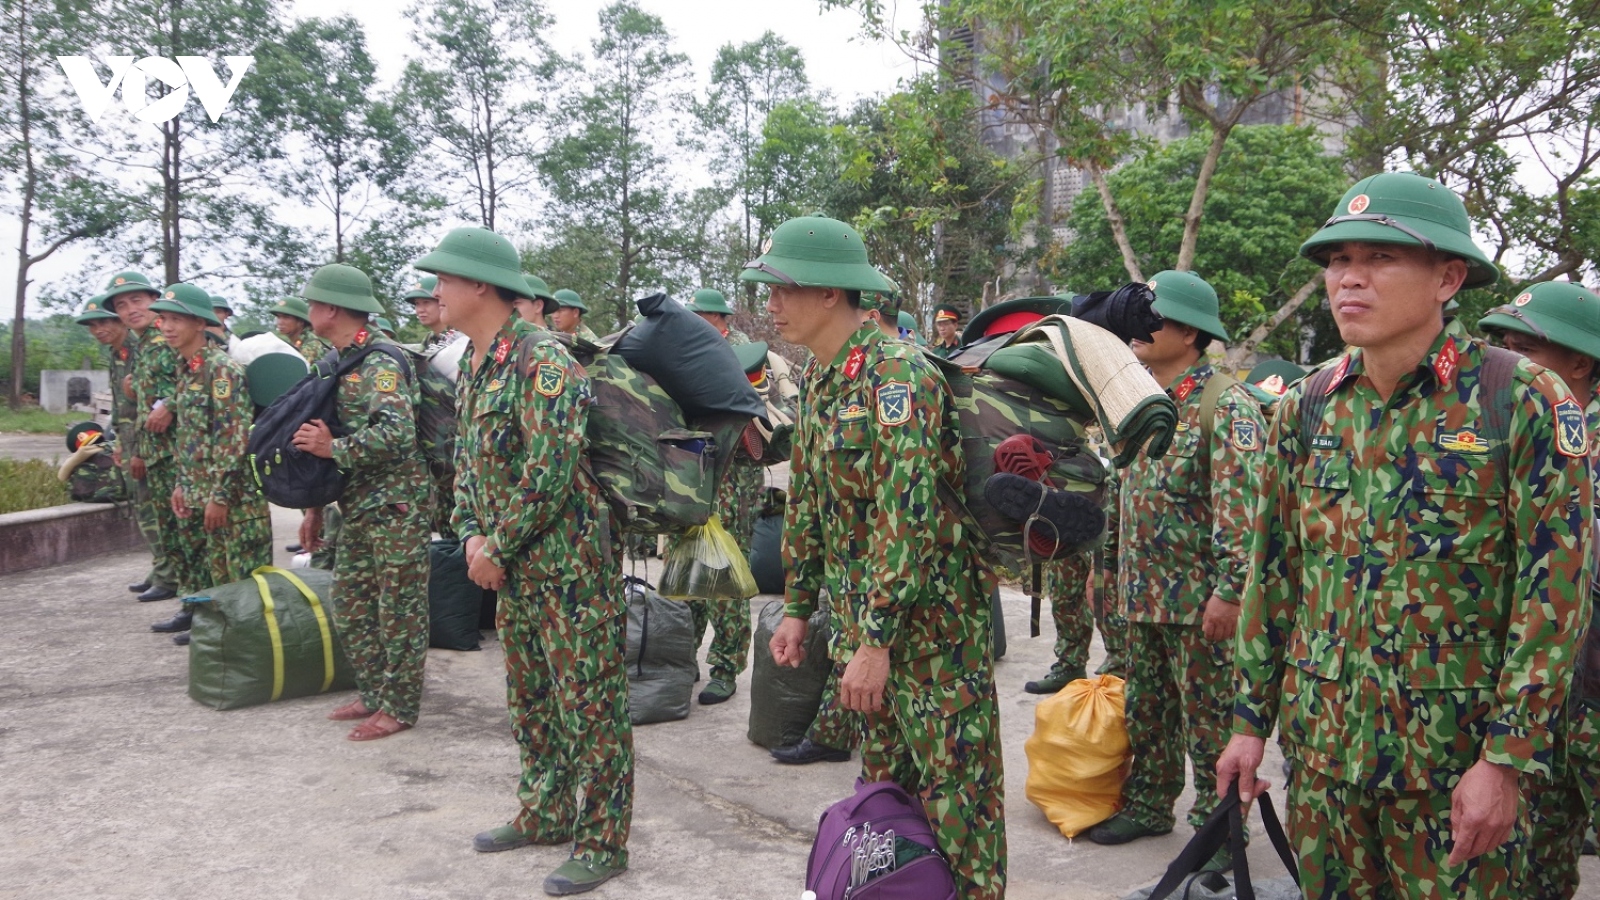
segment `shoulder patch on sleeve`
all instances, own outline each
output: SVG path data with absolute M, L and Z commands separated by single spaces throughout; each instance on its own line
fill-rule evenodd
M 392 393 L 397 389 L 398 383 L 398 373 L 391 371 L 380 371 L 375 374 L 374 382 L 375 388 L 378 392 L 387 393 Z
M 1586 456 L 1588 448 L 1587 428 L 1583 410 L 1570 396 L 1557 403 L 1554 408 L 1556 423 L 1557 451 L 1566 457 L 1579 458 Z
M 1254 451 L 1260 449 L 1261 443 L 1260 426 L 1255 422 L 1246 418 L 1236 418 L 1232 420 L 1230 433 L 1231 441 L 1236 449 L 1244 451 Z
M 218 377 L 213 380 L 212 385 L 212 394 L 214 399 L 219 400 L 226 400 L 230 398 L 232 394 L 232 383 L 227 377 Z
M 555 363 L 541 362 L 535 368 L 533 379 L 535 390 L 540 394 L 547 397 L 556 397 L 560 395 L 565 385 L 565 371 L 563 367 Z
M 885 426 L 897 426 L 909 421 L 911 414 L 911 385 L 906 382 L 890 382 L 877 388 L 876 393 L 876 413 L 878 424 Z

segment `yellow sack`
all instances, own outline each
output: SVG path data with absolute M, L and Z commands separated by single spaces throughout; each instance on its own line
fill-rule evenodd
M 1124 717 L 1124 681 L 1116 676 L 1106 675 L 1074 681 L 1036 706 L 1035 732 L 1024 744 L 1029 763 L 1025 794 L 1069 840 L 1119 811 L 1121 791 L 1130 751 Z
M 747 600 L 758 592 L 754 577 L 736 540 L 722 525 L 717 515 L 712 513 L 704 526 L 690 527 L 668 551 L 659 592 L 665 598 L 674 600 L 707 599 Z

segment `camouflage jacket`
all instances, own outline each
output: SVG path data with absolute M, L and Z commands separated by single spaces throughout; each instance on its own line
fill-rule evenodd
M 195 356 L 180 365 L 174 398 L 177 484 L 183 491 L 186 506 L 201 510 L 210 501 L 239 510 L 239 518 L 255 518 L 266 514 L 266 503 L 255 484 L 248 460 L 247 449 L 253 413 L 243 368 L 220 349 L 207 342 Z
M 574 334 L 575 337 L 581 338 L 591 343 L 597 343 L 599 339 L 597 335 L 586 325 L 580 324 L 577 330 Z
M 170 401 L 175 392 L 177 371 L 181 362 L 158 329 L 153 325 L 146 328 L 132 354 L 135 415 L 133 453 L 148 463 L 160 463 L 170 458 L 173 452 L 173 425 L 160 434 L 147 431 L 143 426 L 156 400 Z
M 120 346 L 109 348 L 109 363 L 108 368 L 112 399 L 112 428 L 122 446 L 131 447 L 136 430 L 137 407 L 133 398 L 124 391 L 123 381 L 134 372 L 139 336 L 129 330 Z
M 1215 371 L 1203 361 L 1187 370 L 1168 390 L 1178 407 L 1178 427 L 1166 456 L 1156 461 L 1140 456 L 1124 472 L 1119 502 L 1120 536 L 1119 584 L 1130 621 L 1191 625 L 1200 623 L 1206 601 L 1213 595 L 1237 604 L 1245 581 L 1265 428 L 1258 406 L 1243 386 L 1230 386 L 1218 395 L 1213 422 L 1200 422 L 1202 393 Z
M 367 355 L 356 369 L 341 379 L 335 408 L 345 436 L 333 440 L 332 458 L 350 478 L 340 504 L 346 515 L 374 510 L 386 505 L 426 503 L 430 490 L 425 466 L 417 445 L 415 418 L 417 388 L 414 381 L 406 378 L 397 362 L 386 353 L 376 352 Z M 387 337 L 362 327 L 351 344 L 339 352 L 341 360 L 371 343 L 394 344 Z
M 833 611 L 832 656 L 847 662 L 859 645 L 890 648 L 892 689 L 921 693 L 934 708 L 958 709 L 969 703 L 992 677 L 990 595 L 996 581 L 965 537 L 959 516 L 939 502 L 938 480 L 961 484 L 964 470 L 955 409 L 941 374 L 913 346 L 858 329 L 831 363 L 808 367 L 793 440 L 790 493 L 784 521 L 783 560 L 788 574 L 784 614 L 804 618 L 813 614 L 820 590 L 828 590 Z
M 1523 361 L 1512 374 L 1507 447 L 1496 453 L 1486 440 L 1487 422 L 1479 394 L 1484 347 L 1452 321 L 1385 403 L 1364 374 L 1359 350 L 1338 358 L 1322 413 L 1304 434 L 1300 423 L 1309 378 L 1285 395 L 1268 437 L 1251 572 L 1236 647 L 1235 731 L 1265 738 L 1277 717 L 1291 756 L 1344 782 L 1388 790 L 1445 790 L 1479 758 L 1547 777 L 1553 758 L 1552 726 L 1559 717 L 1572 675 L 1578 642 L 1590 618 L 1586 548 L 1592 532 L 1592 487 L 1583 410 L 1554 375 Z
M 588 412 L 592 399 L 588 378 L 563 344 L 547 331 L 507 325 L 498 333 L 475 373 L 470 369 L 473 350 L 463 356 L 463 371 L 457 383 L 460 432 L 457 447 L 456 505 L 451 525 L 463 541 L 482 534 L 486 539 L 483 549 L 491 563 L 508 568 L 510 576 L 527 588 L 598 578 L 605 567 L 607 513 L 597 485 L 581 471 Z M 569 611 L 581 631 L 621 612 L 620 591 L 599 590 L 591 608 Z
M 313 365 L 334 348 L 331 344 L 314 334 L 308 326 L 296 337 L 291 337 L 281 332 L 276 332 L 277 336 L 292 346 L 299 352 L 309 365 Z
M 1591 625 L 1582 645 L 1583 649 L 1579 661 L 1579 675 L 1575 681 L 1569 706 L 1571 717 L 1567 733 L 1568 746 L 1573 753 L 1591 760 L 1600 760 L 1600 614 L 1600 581 L 1600 570 L 1591 572 Z M 1589 430 L 1591 466 L 1596 490 L 1600 492 L 1600 392 L 1587 403 L 1586 416 Z M 1591 542 L 1591 565 L 1600 566 L 1600 547 Z M 1600 525 L 1596 526 L 1595 541 L 1600 541 Z M 1596 512 L 1600 515 L 1600 503 Z

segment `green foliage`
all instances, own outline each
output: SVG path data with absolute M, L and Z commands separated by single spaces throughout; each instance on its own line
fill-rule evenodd
M 85 420 L 85 416 L 82 412 L 52 413 L 35 406 L 26 406 L 17 410 L 0 407 L 0 433 L 18 433 L 52 435 L 65 435 L 69 427 Z
M 51 369 L 103 368 L 107 362 L 106 352 L 88 333 L 84 327 L 75 323 L 70 315 L 57 314 L 44 319 L 27 320 L 24 330 L 27 346 L 22 391 L 36 395 L 39 389 L 40 370 Z M 0 325 L 0 377 L 8 376 L 11 371 L 13 322 Z
M 55 467 L 45 461 L 0 459 L 0 514 L 37 509 L 66 504 L 71 500 L 66 486 L 58 479 Z
M 1234 129 L 1223 149 L 1203 208 L 1203 228 L 1192 268 L 1219 291 L 1224 325 L 1239 340 L 1317 273 L 1316 265 L 1298 257 L 1299 244 L 1319 227 L 1348 185 L 1338 159 L 1327 155 L 1314 129 L 1279 126 L 1245 126 Z M 1184 228 L 1182 214 L 1193 192 L 1198 171 L 1212 137 L 1204 132 L 1159 147 L 1107 176 L 1143 273 L 1147 276 L 1175 266 Z M 1046 261 L 1046 271 L 1065 288 L 1077 292 L 1106 289 L 1128 281 L 1102 202 L 1095 192 L 1084 192 L 1074 204 L 1070 224 L 1076 236 L 1060 255 Z M 1298 359 L 1300 336 L 1293 327 L 1281 327 L 1265 350 Z M 1313 328 L 1321 323 L 1302 317 L 1300 325 Z

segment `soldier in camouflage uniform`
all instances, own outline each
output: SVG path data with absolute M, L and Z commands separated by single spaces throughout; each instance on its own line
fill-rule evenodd
M 550 316 L 550 322 L 555 330 L 580 337 L 592 343 L 598 340 L 594 332 L 584 324 L 583 319 L 589 309 L 578 293 L 569 289 L 555 290 L 553 296 L 559 306 Z
M 806 376 L 793 445 L 791 495 L 786 513 L 783 557 L 788 576 L 784 617 L 770 644 L 779 665 L 798 665 L 809 618 L 824 587 L 833 599 L 831 656 L 844 666 L 838 691 L 842 706 L 866 714 L 862 777 L 867 781 L 892 780 L 919 796 L 964 900 L 1002 897 L 1006 870 L 1001 752 L 993 671 L 990 597 L 997 581 L 969 543 L 961 541 L 959 518 L 936 497 L 939 479 L 960 484 L 964 465 L 952 399 L 937 369 L 912 346 L 859 328 L 859 292 L 893 288 L 870 264 L 858 233 L 841 221 L 801 217 L 778 226 L 764 254 L 746 267 L 740 278 L 772 285 L 767 307 L 782 338 L 811 348 L 817 359 Z
M 1249 552 L 1250 528 L 1266 427 L 1256 402 L 1242 385 L 1222 378 L 1203 358 L 1211 340 L 1227 340 L 1215 291 L 1196 274 L 1166 271 L 1152 278 L 1153 310 L 1165 320 L 1150 342 L 1133 341 L 1133 351 L 1177 404 L 1179 419 L 1172 447 L 1163 459 L 1138 458 L 1125 472 L 1120 498 L 1120 590 L 1128 618 L 1127 728 L 1133 763 L 1123 787 L 1121 812 L 1088 832 L 1095 843 L 1118 844 L 1144 836 L 1170 833 L 1174 822 L 1173 808 L 1185 783 L 1184 751 L 1193 763 L 1196 798 L 1188 822 L 1198 828 L 1218 803 L 1213 785 L 1216 762 L 1227 740 L 1232 709 L 1232 647 Z M 1223 871 L 1232 865 L 1225 847 L 1206 866 Z
M 257 489 L 246 453 L 253 411 L 242 367 L 207 337 L 207 327 L 220 324 L 211 308 L 209 295 L 192 285 L 180 283 L 166 286 L 161 299 L 151 305 L 165 339 L 181 360 L 173 397 L 176 485 L 167 499 L 185 531 L 179 545 L 185 555 L 181 569 L 194 573 L 200 580 L 192 590 L 244 580 L 254 569 L 271 564 L 271 533 L 266 500 Z M 187 645 L 192 612 L 187 604 L 174 618 L 151 627 L 156 632 L 179 632 L 174 642 Z
M 412 284 L 400 299 L 413 302 L 418 322 L 429 329 L 430 333 L 422 342 L 419 353 L 412 355 L 422 399 L 434 398 L 424 404 L 418 419 L 418 439 L 428 467 L 432 484 L 430 511 L 430 528 L 446 539 L 455 538 L 450 522 L 454 506 L 455 466 L 454 462 L 455 438 L 459 427 L 455 405 L 455 385 L 435 368 L 434 355 L 459 336 L 459 332 L 448 327 L 443 321 L 438 300 L 432 295 L 438 280 L 428 274 Z
M 1300 252 L 1322 264 L 1333 317 L 1349 350 L 1286 394 L 1269 433 L 1251 569 L 1238 636 L 1235 734 L 1218 764 L 1219 791 L 1238 778 L 1241 797 L 1252 800 L 1266 785 L 1255 779 L 1267 739 L 1278 722 L 1291 761 L 1288 828 L 1306 897 L 1505 897 L 1523 878 L 1526 822 L 1519 821 L 1520 779 L 1550 778 L 1557 761 L 1555 737 L 1590 609 L 1587 558 L 1594 509 L 1584 408 L 1554 374 L 1471 338 L 1441 310 L 1459 289 L 1491 285 L 1499 272 L 1470 236 L 1471 224 L 1460 198 L 1437 182 L 1409 173 L 1383 173 L 1357 183 Z
M 1579 885 L 1578 860 L 1586 837 L 1600 821 L 1600 634 L 1592 620 L 1578 663 L 1578 671 L 1561 726 L 1561 740 L 1566 752 L 1565 765 L 1548 778 L 1524 779 L 1524 797 L 1530 816 L 1528 882 L 1516 896 L 1544 898 L 1572 898 Z M 1518 294 L 1511 303 L 1492 310 L 1478 322 L 1480 330 L 1500 336 L 1502 345 L 1559 375 L 1576 399 L 1584 403 L 1590 438 L 1590 466 L 1600 475 L 1600 393 L 1600 297 L 1569 281 L 1537 284 Z M 1591 607 L 1598 595 L 1591 589 Z
M 550 329 L 548 319 L 558 308 L 558 303 L 545 280 L 535 275 L 523 275 L 524 289 L 516 298 L 513 304 L 516 320 L 542 330 Z
M 288 297 L 270 310 L 277 323 L 277 335 L 300 352 L 309 365 L 314 365 L 332 349 L 331 345 L 312 330 L 308 303 L 301 297 Z
M 318 419 L 300 427 L 292 442 L 300 450 L 335 461 L 350 478 L 340 503 L 343 521 L 333 587 L 334 620 L 356 676 L 358 699 L 331 712 L 329 718 L 342 721 L 362 720 L 348 735 L 354 741 L 376 740 L 410 728 L 418 719 L 428 636 L 428 480 L 417 444 L 414 414 L 418 391 L 413 379 L 388 352 L 374 350 L 340 381 L 336 403 L 337 420 L 348 433 L 335 439 L 327 424 Z M 368 317 L 383 310 L 372 295 L 369 276 L 353 267 L 333 263 L 316 270 L 303 291 L 315 331 L 345 358 L 374 343 L 391 345 L 403 358 L 405 351 L 368 328 Z M 307 510 L 301 529 L 301 544 L 315 552 L 321 539 L 323 510 Z
M 460 380 L 461 433 L 455 527 L 466 543 L 470 577 L 483 588 L 499 591 L 499 627 L 506 656 L 508 703 L 523 768 L 518 793 L 523 806 L 515 821 L 477 835 L 473 845 L 481 852 L 497 852 L 531 844 L 572 844 L 571 857 L 545 879 L 544 890 L 553 896 L 587 891 L 626 870 L 633 790 L 633 754 L 624 665 L 625 622 L 620 571 L 609 543 L 609 516 L 596 482 L 581 469 L 588 408 L 593 401 L 588 379 L 562 342 L 546 331 L 518 329 L 512 322 L 512 301 L 525 289 L 516 251 L 505 238 L 480 228 L 456 228 L 436 248 L 413 265 L 439 275 L 436 291 L 448 320 L 472 339 Z

